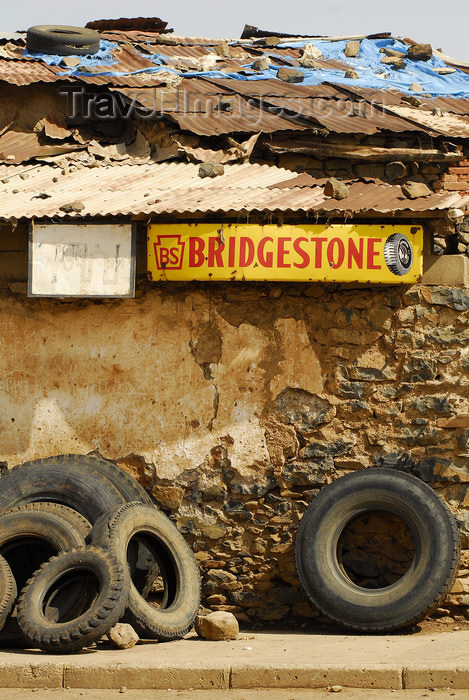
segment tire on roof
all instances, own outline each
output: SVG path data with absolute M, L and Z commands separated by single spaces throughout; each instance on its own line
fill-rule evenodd
M 38 53 L 43 53 L 57 55 L 91 55 L 97 53 L 100 47 L 100 33 L 92 29 L 70 26 L 39 25 L 31 27 L 27 30 L 26 46 L 29 52 Z

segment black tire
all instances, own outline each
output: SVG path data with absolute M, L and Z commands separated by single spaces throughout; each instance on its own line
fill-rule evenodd
M 55 463 L 67 464 L 71 461 L 72 463 L 81 465 L 86 470 L 90 468 L 100 473 L 109 480 L 120 493 L 127 502 L 138 501 L 150 505 L 154 505 L 152 498 L 140 483 L 123 469 L 112 462 L 101 457 L 93 455 L 83 455 L 67 454 L 42 460 L 42 462 L 50 464 Z
M 0 631 L 4 626 L 6 621 L 12 610 L 16 599 L 17 593 L 16 583 L 10 567 L 5 559 L 0 554 Z
M 85 544 L 84 537 L 78 532 L 76 528 L 57 514 L 36 510 L 28 511 L 16 510 L 0 516 L 0 553 L 7 561 L 13 573 L 19 591 L 34 571 L 45 561 L 53 555 L 65 550 Z
M 155 508 L 136 503 L 129 503 L 99 520 L 93 528 L 91 538 L 93 544 L 109 548 L 118 557 L 126 572 L 130 587 L 129 600 L 125 620 L 131 623 L 141 637 L 167 641 L 183 637 L 191 628 L 200 605 L 200 577 L 197 563 L 191 550 L 173 523 L 161 512 Z M 139 569 L 136 557 L 142 559 L 142 545 L 154 562 L 153 570 L 143 563 Z M 150 602 L 152 586 L 157 580 L 161 589 L 155 595 L 157 607 Z M 146 583 L 138 585 L 137 580 L 138 574 L 147 570 Z
M 128 589 L 124 572 L 118 560 L 109 551 L 95 547 L 87 546 L 73 549 L 53 557 L 38 570 L 28 582 L 21 595 L 18 604 L 18 624 L 22 632 L 32 645 L 53 653 L 68 653 L 75 652 L 97 641 L 119 621 L 127 603 Z M 89 575 L 96 583 L 96 595 L 88 597 L 85 612 L 71 619 L 52 621 L 44 615 L 44 609 L 53 597 L 55 591 L 60 589 L 76 576 Z
M 297 570 L 305 591 L 314 605 L 333 620 L 354 630 L 377 632 L 391 631 L 416 624 L 439 605 L 455 579 L 459 560 L 459 538 L 454 518 L 444 503 L 430 487 L 412 475 L 390 469 L 370 469 L 343 476 L 324 488 L 308 507 L 300 523 L 295 548 Z M 352 582 L 343 565 L 339 542 L 348 525 L 360 515 L 379 511 L 397 516 L 408 526 L 414 541 L 414 554 L 412 563 L 404 575 L 393 584 L 380 588 L 364 588 Z
M 41 465 L 48 468 L 58 465 L 63 469 L 67 469 L 71 466 L 73 469 L 80 468 L 86 472 L 92 470 L 100 474 L 108 480 L 119 492 L 122 496 L 125 502 L 138 501 L 150 505 L 154 505 L 152 498 L 136 479 L 112 462 L 93 455 L 86 455 L 67 454 L 26 462 L 23 466 L 28 468 L 33 465 Z
M 39 25 L 28 28 L 27 33 L 26 42 L 28 51 L 32 52 L 45 53 L 57 55 L 84 55 L 93 54 L 99 51 L 100 45 L 100 37 L 99 32 L 91 29 L 69 26 Z
M 405 276 L 410 270 L 413 263 L 413 253 L 412 246 L 407 237 L 399 233 L 395 233 L 387 238 L 384 247 L 384 256 L 387 267 L 395 276 Z
M 77 511 L 70 508 L 62 504 L 51 502 L 39 501 L 14 507 L 6 512 L 23 512 L 27 513 L 36 511 L 51 513 L 60 517 L 67 521 L 82 537 L 85 541 L 91 531 L 92 525 L 88 520 Z M 1 527 L 1 518 L 0 520 L 0 529 Z
M 61 457 L 56 457 L 28 462 L 3 472 L 0 478 L 0 513 L 30 502 L 47 501 L 60 503 L 78 511 L 92 524 L 102 515 L 125 503 L 126 499 L 110 481 L 103 474 L 102 470 L 96 470 L 75 456 L 68 455 Z

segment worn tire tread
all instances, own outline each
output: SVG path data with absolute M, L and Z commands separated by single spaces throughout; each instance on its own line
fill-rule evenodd
M 91 523 L 77 511 L 60 503 L 44 501 L 37 501 L 13 507 L 4 513 L 5 515 L 16 511 L 25 512 L 36 511 L 52 513 L 61 517 L 71 524 L 80 534 L 85 539 L 91 531 L 92 527 Z
M 110 551 L 97 547 L 88 545 L 83 547 L 78 547 L 53 557 L 39 568 L 28 581 L 18 601 L 18 624 L 25 637 L 41 649 L 55 653 L 68 653 L 77 651 L 102 637 L 121 617 L 127 601 L 127 587 L 123 570 L 117 558 Z M 63 567 L 63 574 L 67 571 L 68 560 L 78 555 L 85 557 L 98 557 L 107 564 L 109 575 L 109 579 L 103 599 L 92 604 L 88 611 L 75 620 L 57 625 L 57 629 L 49 629 L 36 624 L 31 614 L 32 594 L 35 586 L 47 586 L 48 571 L 53 567 Z
M 431 487 L 410 475 L 390 469 L 380 468 L 367 470 L 363 472 L 354 472 L 338 479 L 321 492 L 311 504 L 305 513 L 298 529 L 295 545 L 295 557 L 297 572 L 304 590 L 311 601 L 320 611 L 334 621 L 345 626 L 349 629 L 361 632 L 392 632 L 396 630 L 411 627 L 419 623 L 429 615 L 442 603 L 455 580 L 457 576 L 460 551 L 459 533 L 455 520 L 448 508 Z M 307 561 L 307 548 L 304 542 L 305 532 L 314 522 L 317 528 L 321 526 L 321 516 L 318 524 L 316 515 L 317 499 L 321 498 L 321 504 L 325 504 L 330 488 L 334 483 L 348 481 L 357 479 L 357 474 L 368 474 L 369 478 L 373 479 L 380 474 L 391 475 L 404 483 L 418 482 L 421 493 L 426 495 L 428 501 L 438 507 L 438 513 L 445 521 L 445 532 L 449 533 L 447 546 L 451 548 L 451 559 L 444 574 L 440 575 L 437 592 L 432 600 L 428 600 L 415 610 L 414 614 L 403 619 L 402 614 L 400 618 L 380 624 L 376 622 L 344 620 L 333 612 L 334 603 L 331 599 L 331 607 L 321 602 L 324 593 L 318 596 L 316 591 L 311 588 L 311 575 L 307 576 L 304 569 Z M 409 593 L 413 598 L 418 596 L 418 589 Z M 337 501 L 331 503 L 330 508 L 336 506 Z M 338 499 L 336 490 L 333 498 Z M 359 475 L 358 479 L 365 478 Z
M 4 557 L 0 555 L 0 630 L 2 629 L 12 610 L 17 596 L 16 582 L 10 567 Z
M 200 591 L 201 587 L 198 567 L 192 551 L 183 537 L 172 522 L 156 508 L 157 519 L 164 518 L 165 526 L 170 528 L 171 537 L 175 538 L 180 548 L 181 567 L 188 567 L 189 576 L 197 576 L 197 592 L 194 596 L 193 612 L 184 623 L 176 624 L 157 622 L 154 617 L 144 613 L 140 607 L 139 602 L 144 600 L 133 585 L 130 585 L 129 603 L 126 611 L 125 620 L 134 626 L 137 632 L 141 637 L 154 638 L 160 641 L 168 641 L 181 638 L 191 630 L 200 602 Z M 131 513 L 137 509 L 145 509 L 146 505 L 136 502 L 130 502 L 98 520 L 92 531 L 91 541 L 101 546 L 107 547 L 125 564 L 122 560 L 122 554 L 116 544 L 118 530 L 123 519 L 130 517 Z M 130 579 L 129 568 L 125 566 L 126 572 Z M 184 588 L 184 580 L 180 586 Z M 162 618 L 166 613 L 163 609 Z M 181 561 L 186 556 L 186 562 Z
M 80 457 L 75 455 L 66 455 L 57 457 L 40 459 L 15 466 L 0 476 L 0 514 L 17 506 L 39 501 L 49 501 L 61 503 L 77 511 L 92 523 L 101 515 L 126 502 L 126 498 L 106 476 L 102 467 L 98 470 L 94 469 L 92 464 L 82 462 Z

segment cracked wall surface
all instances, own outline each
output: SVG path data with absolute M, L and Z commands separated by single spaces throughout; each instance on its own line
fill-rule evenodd
M 0 395 L 1 459 L 10 466 L 27 460 L 59 454 L 97 452 L 121 465 L 142 482 L 187 537 L 201 566 L 205 605 L 234 612 L 240 619 L 269 621 L 317 615 L 301 592 L 293 563 L 294 534 L 305 509 L 324 484 L 349 471 L 380 465 L 406 470 L 431 484 L 455 512 L 462 536 L 462 567 L 446 606 L 455 615 L 465 615 L 469 605 L 469 419 L 469 291 L 448 287 L 356 288 L 336 285 L 214 284 L 152 286 L 143 282 L 134 300 L 64 302 L 30 299 L 3 290 L 0 297 Z M 387 567 L 400 567 L 397 536 L 391 527 Z

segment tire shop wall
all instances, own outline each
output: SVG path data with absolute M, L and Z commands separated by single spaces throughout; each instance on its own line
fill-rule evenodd
M 294 565 L 293 541 L 302 512 L 323 485 L 348 471 L 382 465 L 410 471 L 433 486 L 455 512 L 462 536 L 462 565 L 443 615 L 469 616 L 468 376 L 469 364 L 467 317 L 469 295 L 466 289 L 447 287 L 369 287 L 309 284 L 139 284 L 136 300 L 66 302 L 26 299 L 23 285 L 11 280 L 24 278 L 26 231 L 17 227 L 14 247 L 9 232 L 2 227 L 3 283 L 0 299 L 2 460 L 10 466 L 26 460 L 63 453 L 99 452 L 135 475 L 176 522 L 193 547 L 202 570 L 205 603 L 213 608 L 233 611 L 239 619 L 264 621 L 317 616 L 301 592 Z M 381 571 L 398 571 L 403 557 L 396 531 L 389 525 Z

